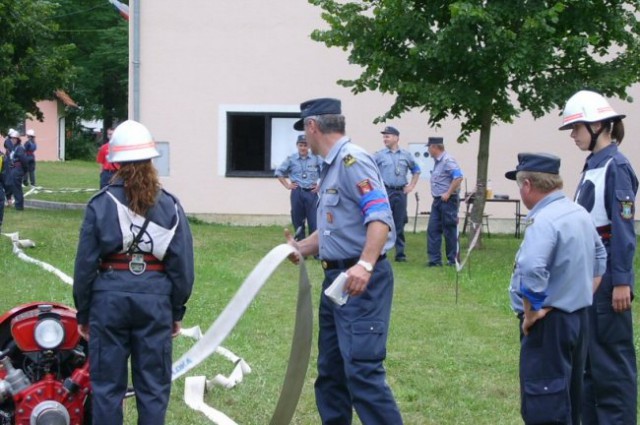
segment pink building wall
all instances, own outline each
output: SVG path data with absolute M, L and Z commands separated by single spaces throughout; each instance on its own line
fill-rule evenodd
M 45 100 L 37 103 L 37 105 L 44 115 L 42 123 L 36 119 L 25 119 L 25 130 L 32 129 L 35 131 L 37 147 L 36 156 L 36 161 L 57 161 L 61 159 L 59 136 L 59 123 L 65 121 L 60 121 L 59 108 L 60 101 L 56 100 Z M 24 134 L 22 138 L 24 144 L 27 138 Z

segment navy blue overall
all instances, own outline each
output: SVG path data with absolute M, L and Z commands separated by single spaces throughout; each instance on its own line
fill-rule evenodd
M 11 193 L 14 197 L 16 210 L 24 210 L 24 197 L 22 185 L 24 176 L 27 170 L 27 158 L 24 147 L 21 145 L 16 145 L 11 155 L 12 157 L 12 162 L 10 170 Z
M 132 381 L 135 391 L 139 425 L 163 425 L 171 387 L 172 345 L 172 328 L 174 322 L 182 320 L 186 309 L 185 304 L 190 295 L 194 279 L 193 262 L 193 242 L 187 219 L 177 200 L 167 192 L 162 191 L 155 205 L 148 214 L 151 221 L 168 230 L 178 224 L 161 263 L 164 270 L 147 270 L 137 275 L 126 269 L 122 270 L 109 266 L 109 259 L 123 250 L 123 237 L 116 204 L 106 191 L 114 195 L 122 204 L 127 205 L 121 180 L 105 188 L 89 201 L 81 229 L 75 265 L 73 294 L 77 311 L 78 324 L 90 324 L 89 354 L 92 391 L 92 407 L 93 425 L 114 425 L 123 423 L 122 403 L 128 384 L 128 359 L 131 359 Z M 153 247 L 154 241 L 146 232 L 138 246 Z M 139 233 L 139 227 L 133 226 L 132 235 Z

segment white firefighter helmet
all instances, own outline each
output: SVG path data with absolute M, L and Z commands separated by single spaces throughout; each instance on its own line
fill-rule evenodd
M 19 138 L 20 136 L 19 132 L 13 129 L 12 128 L 9 132 L 8 136 L 11 138 Z
M 26 131 L 26 135 L 29 136 L 35 136 L 35 131 L 33 129 L 29 129 Z
M 132 120 L 127 120 L 116 127 L 109 142 L 109 150 L 108 161 L 117 163 L 122 162 L 131 162 L 151 159 L 160 156 L 160 153 L 156 150 L 154 141 L 149 131 L 144 125 Z
M 601 95 L 593 91 L 581 90 L 573 95 L 567 102 L 563 111 L 563 121 L 560 130 L 567 130 L 572 128 L 573 124 L 582 122 L 591 123 L 617 118 L 622 119 L 625 115 L 616 113 L 607 100 Z

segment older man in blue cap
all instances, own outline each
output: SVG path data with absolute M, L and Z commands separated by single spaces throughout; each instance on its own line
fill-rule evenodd
M 443 137 L 428 137 L 428 152 L 435 161 L 430 180 L 433 200 L 427 231 L 427 250 L 429 267 L 442 266 L 442 235 L 445 239 L 445 248 L 447 264 L 452 267 L 456 264 L 458 253 L 458 215 L 460 203 L 459 190 L 463 178 L 463 174 L 456 160 L 445 151 Z
M 416 186 L 421 171 L 412 154 L 399 146 L 399 139 L 400 133 L 395 127 L 387 126 L 381 131 L 385 148 L 375 153 L 374 157 L 382 175 L 383 181 L 388 195 L 396 229 L 395 254 L 395 261 L 400 262 L 406 261 L 404 227 L 408 220 L 407 215 L 407 196 Z M 407 177 L 409 172 L 413 175 L 409 183 Z
M 565 196 L 561 191 L 563 183 L 559 174 L 560 158 L 549 154 L 521 153 L 515 170 L 506 173 L 504 177 L 517 181 L 523 203 L 530 211 L 525 219 L 526 229 L 524 239 L 517 253 L 510 288 L 511 306 L 519 318 L 521 348 L 519 369 L 520 373 L 521 414 L 525 424 L 558 424 L 579 425 L 583 378 L 589 337 L 588 308 L 593 303 L 593 294 L 606 268 L 606 251 L 586 210 Z
M 285 232 L 289 244 L 297 248 L 300 253 L 292 257 L 292 262 L 300 261 L 300 256 L 319 254 L 324 271 L 323 292 L 320 301 L 318 347 L 318 376 L 315 383 L 316 404 L 323 424 L 351 424 L 354 408 L 363 424 L 399 425 L 403 423 L 399 410 L 387 382 L 383 362 L 385 358 L 394 283 L 393 271 L 386 257 L 387 251 L 393 247 L 395 238 L 394 222 L 382 178 L 372 157 L 363 149 L 353 144 L 345 134 L 345 118 L 341 113 L 341 103 L 338 99 L 322 98 L 301 103 L 301 119 L 295 125 L 295 130 L 303 129 L 312 152 L 324 158 L 319 188 L 318 219 L 318 231 L 297 243 L 289 232 Z M 345 290 L 349 297 L 345 305 L 337 305 L 323 293 L 343 271 L 347 276 Z

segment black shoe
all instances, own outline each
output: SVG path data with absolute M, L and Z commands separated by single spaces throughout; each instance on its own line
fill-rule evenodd
M 442 264 L 440 263 L 429 263 L 428 262 L 427 267 L 442 267 Z
M 407 260 L 406 256 L 398 256 L 400 257 L 396 257 L 395 260 L 397 262 L 406 262 Z

